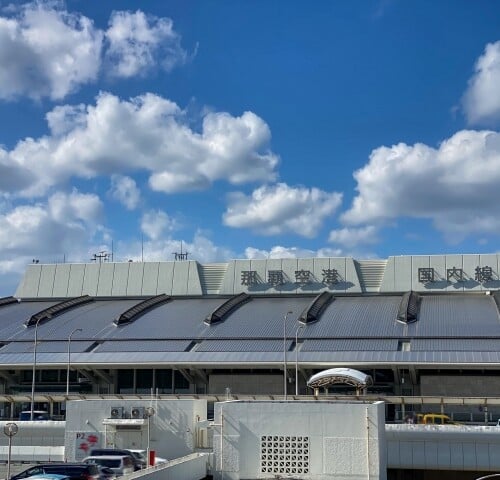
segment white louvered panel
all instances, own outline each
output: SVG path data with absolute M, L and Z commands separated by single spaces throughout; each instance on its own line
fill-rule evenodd
M 357 262 L 361 285 L 363 290 L 367 292 L 379 292 L 387 264 L 387 260 L 366 260 Z
M 218 294 L 220 290 L 228 265 L 227 263 L 216 263 L 212 264 L 208 264 L 200 265 L 200 269 L 199 269 L 201 285 L 203 290 L 205 294 Z

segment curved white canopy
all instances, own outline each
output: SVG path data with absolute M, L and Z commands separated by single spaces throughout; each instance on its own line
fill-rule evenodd
M 325 387 L 334 384 L 346 384 L 351 385 L 357 388 L 364 388 L 373 384 L 373 381 L 371 376 L 357 370 L 346 368 L 332 368 L 318 373 L 310 377 L 306 385 L 311 388 L 316 388 Z

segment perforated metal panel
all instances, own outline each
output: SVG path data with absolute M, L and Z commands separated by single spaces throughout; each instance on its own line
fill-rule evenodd
M 305 474 L 309 473 L 309 436 L 270 436 L 261 436 L 261 473 L 265 474 L 282 475 L 290 475 Z

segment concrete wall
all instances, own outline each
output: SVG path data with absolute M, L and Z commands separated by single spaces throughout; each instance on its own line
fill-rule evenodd
M 0 445 L 7 445 L 8 441 L 8 437 L 3 434 L 4 430 L 4 426 L 8 423 L 15 423 L 18 427 L 18 432 L 13 438 L 13 445 L 22 446 L 60 446 L 64 444 L 65 428 L 65 421 L 19 421 L 15 422 L 7 421 L 0 421 Z
M 236 401 L 215 404 L 215 421 L 213 441 L 214 461 L 213 475 L 215 479 L 283 478 L 355 480 L 369 478 L 373 480 L 386 478 L 386 466 L 384 408 L 382 403 L 367 404 L 351 402 L 347 403 L 298 401 L 292 402 L 273 401 L 253 402 Z
M 455 292 L 492 290 L 500 288 L 500 255 L 445 255 L 389 257 L 385 265 L 380 261 L 356 261 L 349 257 L 285 259 L 234 260 L 228 263 L 203 266 L 194 261 L 104 263 L 76 264 L 30 264 L 14 296 L 23 298 L 36 297 L 69 297 L 87 294 L 93 296 L 149 296 L 165 293 L 169 295 L 189 295 L 214 294 L 234 295 L 243 292 L 264 294 L 317 293 L 327 290 L 334 293 L 387 292 L 421 291 L 432 292 Z M 270 285 L 268 275 L 271 270 L 282 271 L 284 283 L 278 285 Z M 433 270 L 434 282 L 425 282 L 418 276 L 421 268 Z M 249 285 L 242 283 L 242 272 L 254 272 L 256 282 Z M 335 273 L 337 279 L 336 283 L 324 284 L 325 274 L 328 270 Z M 296 271 L 308 272 L 308 280 L 304 284 L 297 280 Z M 493 274 L 486 280 L 483 274 L 477 275 L 487 269 Z M 461 272 L 461 278 L 449 275 L 450 271 Z M 374 269 L 381 269 L 373 279 Z
M 11 461 L 35 462 L 46 461 L 60 461 L 64 460 L 64 454 L 65 422 L 61 421 L 21 421 L 15 422 L 18 427 L 18 433 L 12 437 L 11 450 Z M 8 456 L 8 437 L 3 433 L 5 424 L 13 422 L 2 421 L 0 424 L 0 461 L 6 461 Z
M 196 422 L 206 420 L 207 405 L 206 400 L 185 399 L 187 400 L 156 400 L 152 401 L 138 400 L 85 400 L 68 402 L 65 438 L 64 443 L 68 460 L 81 459 L 90 448 L 95 447 L 146 449 L 148 444 L 148 423 L 146 419 L 130 420 L 130 413 L 134 407 L 153 407 L 156 413 L 150 417 L 149 434 L 150 449 L 155 451 L 158 456 L 169 459 L 177 458 L 194 452 L 199 433 Z M 116 407 L 123 407 L 126 419 L 116 421 L 117 425 L 108 425 L 111 409 Z

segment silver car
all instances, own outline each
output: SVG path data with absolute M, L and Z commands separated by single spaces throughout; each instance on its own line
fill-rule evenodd
M 104 455 L 100 456 L 89 456 L 83 459 L 83 462 L 88 464 L 90 463 L 95 464 L 102 467 L 106 467 L 112 470 L 118 476 L 126 475 L 135 471 L 135 467 L 133 457 L 126 455 Z

